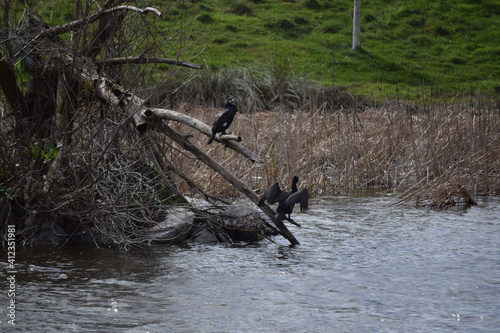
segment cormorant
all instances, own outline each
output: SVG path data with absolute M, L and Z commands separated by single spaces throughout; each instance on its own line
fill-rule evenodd
M 223 110 L 219 113 L 217 115 L 214 121 L 212 128 L 212 134 L 207 144 L 211 144 L 215 138 L 216 134 L 219 133 L 226 134 L 225 132 L 228 128 L 232 122 L 237 111 L 237 107 L 235 103 L 235 99 L 233 97 L 229 97 L 226 99 L 226 103 Z
M 308 190 L 305 188 L 299 191 L 297 187 L 298 177 L 294 175 L 292 182 L 292 190 L 289 192 L 284 192 L 281 190 L 278 181 L 269 187 L 261 198 L 258 204 L 260 207 L 266 200 L 271 205 L 278 202 L 276 222 L 280 222 L 286 219 L 291 220 L 290 214 L 292 213 L 295 204 L 300 203 L 301 212 L 308 212 Z

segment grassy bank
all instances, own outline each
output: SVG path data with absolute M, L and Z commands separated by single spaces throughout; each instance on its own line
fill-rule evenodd
M 500 32 L 500 4 L 496 1 L 445 0 L 441 1 L 420 0 L 408 2 L 385 1 L 379 0 L 362 2 L 362 49 L 356 52 L 351 51 L 352 17 L 352 0 L 326 1 L 317 0 L 291 1 L 220 1 L 202 0 L 193 5 L 193 10 L 197 15 L 193 29 L 206 32 L 206 49 L 194 60 L 206 63 L 212 69 L 271 67 L 277 62 L 289 62 L 297 74 L 331 85 L 347 85 L 351 93 L 377 96 L 381 98 L 399 96 L 405 99 L 418 99 L 423 94 L 429 94 L 449 96 L 468 91 L 484 95 L 498 95 L 500 91 L 500 49 L 496 40 Z M 174 6 L 167 15 L 175 21 L 183 18 L 181 8 L 190 8 L 182 1 Z

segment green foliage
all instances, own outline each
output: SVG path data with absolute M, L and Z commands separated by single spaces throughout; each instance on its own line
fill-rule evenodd
M 32 155 L 34 159 L 39 159 L 43 160 L 44 163 L 46 163 L 57 157 L 57 156 L 59 152 L 59 146 L 55 146 L 48 144 L 45 147 L 41 148 L 41 147 L 37 145 L 31 144 L 30 147 L 30 152 Z

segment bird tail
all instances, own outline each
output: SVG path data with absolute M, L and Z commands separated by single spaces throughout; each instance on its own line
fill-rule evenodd
M 300 202 L 300 211 L 304 213 L 308 213 L 309 210 L 308 205 L 308 191 L 307 189 L 303 189 L 304 193 Z
M 217 133 L 213 132 L 212 133 L 212 134 L 208 142 L 207 143 L 207 144 L 211 144 L 214 140 L 215 138 L 215 134 Z
M 302 199 L 300 203 L 300 211 L 303 213 L 308 213 L 309 211 L 308 205 L 308 201 L 306 197 L 305 199 Z

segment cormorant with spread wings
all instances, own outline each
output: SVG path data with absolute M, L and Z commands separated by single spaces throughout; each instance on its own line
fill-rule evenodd
M 294 175 L 292 182 L 292 190 L 288 192 L 281 191 L 278 181 L 269 187 L 261 198 L 258 204 L 260 207 L 266 200 L 271 205 L 277 202 L 279 203 L 277 210 L 276 222 L 280 222 L 286 219 L 291 220 L 290 214 L 292 214 L 295 203 L 300 203 L 301 212 L 308 212 L 308 192 L 307 188 L 302 189 L 299 191 L 297 187 L 298 177 Z

